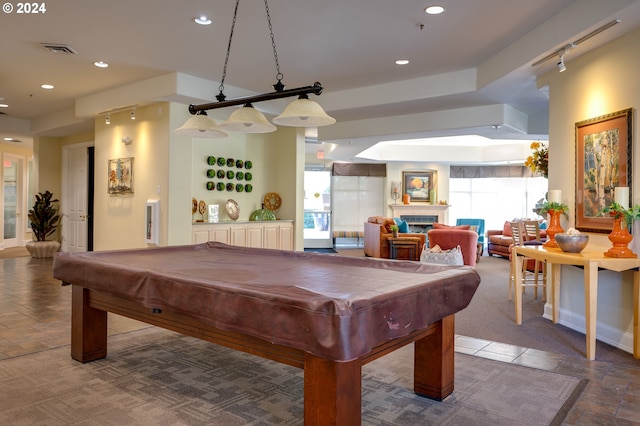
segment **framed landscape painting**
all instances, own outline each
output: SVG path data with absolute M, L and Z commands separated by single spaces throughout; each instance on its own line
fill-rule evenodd
M 603 209 L 611 204 L 614 200 L 614 187 L 628 187 L 631 195 L 632 173 L 632 109 L 630 108 L 580 122 L 575 124 L 576 153 L 576 229 L 584 231 L 609 233 L 612 229 L 613 219 L 601 213 Z
M 125 158 L 111 159 L 110 158 L 108 166 L 108 193 L 113 195 L 118 194 L 133 194 L 133 164 L 134 158 L 132 157 Z
M 403 194 L 407 194 L 410 196 L 411 202 L 426 202 L 433 203 L 435 200 L 435 185 L 436 171 L 402 171 L 402 188 Z

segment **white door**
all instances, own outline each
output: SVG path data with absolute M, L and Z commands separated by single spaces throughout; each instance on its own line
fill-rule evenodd
M 22 208 L 25 205 L 23 192 L 22 162 L 20 157 L 16 157 L 8 154 L 3 154 L 2 192 L 3 220 L 2 247 L 5 248 L 15 247 L 22 244 L 22 236 L 26 228 L 25 215 Z
M 87 199 L 88 163 L 87 145 L 83 144 L 78 146 L 71 146 L 63 150 L 63 164 L 64 176 L 63 199 L 61 204 L 63 212 L 62 241 L 62 250 L 68 252 L 87 252 L 88 230 L 88 203 Z
M 328 170 L 316 171 L 306 170 L 304 173 L 304 225 L 303 229 L 304 243 L 304 248 L 328 248 L 333 247 L 331 215 L 331 172 Z

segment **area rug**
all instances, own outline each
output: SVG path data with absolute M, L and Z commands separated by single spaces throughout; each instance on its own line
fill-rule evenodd
M 105 359 L 83 364 L 71 360 L 68 346 L 0 361 L 0 424 L 23 425 L 71 425 L 75 424 L 114 425 L 299 425 L 303 423 L 303 371 L 298 369 L 153 327 L 110 337 L 109 356 Z M 441 403 L 417 396 L 412 391 L 412 345 L 372 362 L 363 368 L 362 423 L 366 425 L 457 425 L 461 424 L 522 425 L 559 424 L 584 387 L 584 382 L 577 378 L 456 353 L 455 392 Z

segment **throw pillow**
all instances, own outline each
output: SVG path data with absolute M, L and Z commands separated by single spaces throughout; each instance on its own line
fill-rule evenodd
M 398 227 L 398 232 L 401 233 L 410 233 L 408 224 L 406 221 L 399 218 L 394 218 L 394 220 L 396 224 Z
M 433 223 L 433 228 L 436 229 L 455 229 L 470 230 L 471 226 L 469 225 L 448 225 L 439 223 L 435 222 L 437 223 Z

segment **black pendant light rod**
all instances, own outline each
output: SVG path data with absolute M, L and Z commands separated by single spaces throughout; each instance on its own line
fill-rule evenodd
M 322 92 L 323 88 L 320 82 L 316 82 L 312 85 L 292 89 L 280 90 L 273 92 L 259 95 L 246 97 L 235 99 L 197 105 L 191 104 L 189 106 L 189 112 L 193 115 L 197 114 L 198 112 L 246 104 L 260 102 L 289 97 L 307 95 L 311 93 L 319 96 Z

